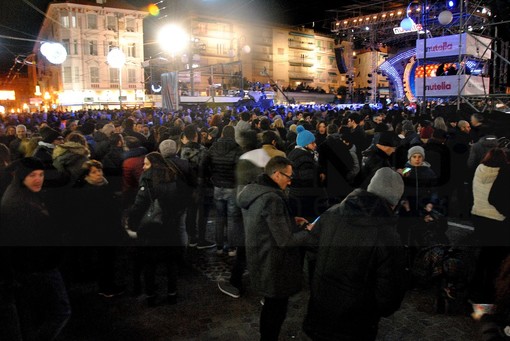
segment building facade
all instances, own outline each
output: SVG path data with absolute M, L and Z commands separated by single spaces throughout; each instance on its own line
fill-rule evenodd
M 106 5 L 105 1 L 97 0 L 97 2 L 77 1 L 51 2 L 48 7 L 45 19 L 39 33 L 38 42 L 50 41 L 59 42 L 66 48 L 67 59 L 60 65 L 51 64 L 40 52 L 40 43 L 36 43 L 32 57 L 36 62 L 29 68 L 29 75 L 34 85 L 39 85 L 41 93 L 45 95 L 44 102 L 47 106 L 70 109 L 77 108 L 117 108 L 121 105 L 126 106 L 139 106 L 144 104 L 144 76 L 141 64 L 144 60 L 143 35 L 143 19 L 149 14 L 145 11 L 129 7 L 121 2 L 109 1 Z M 116 47 L 122 50 L 126 58 L 125 64 L 120 69 L 110 67 L 107 62 L 108 53 Z

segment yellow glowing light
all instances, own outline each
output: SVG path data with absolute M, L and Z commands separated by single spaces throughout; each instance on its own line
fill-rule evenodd
M 347 21 L 342 22 L 345 24 L 346 24 L 349 22 Z
M 160 12 L 160 10 L 158 6 L 154 4 L 150 4 L 148 7 L 149 14 L 153 16 L 158 16 Z

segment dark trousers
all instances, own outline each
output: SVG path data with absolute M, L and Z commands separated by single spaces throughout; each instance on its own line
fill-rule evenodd
M 98 286 L 100 291 L 107 290 L 112 290 L 115 286 L 115 272 L 116 248 L 109 246 L 102 247 L 97 247 L 96 249 L 98 262 L 97 265 L 97 278 Z
M 243 246 L 238 246 L 237 249 L 236 259 L 232 270 L 230 279 L 230 283 L 241 291 L 243 291 L 242 278 L 243 273 L 246 269 L 246 248 Z
M 197 238 L 197 217 L 199 208 L 199 204 L 197 201 L 193 200 L 193 201 L 189 203 L 188 207 L 186 209 L 186 217 L 185 221 L 186 229 L 187 234 L 190 241 L 195 241 Z M 204 234 L 205 236 L 205 232 L 204 230 Z
M 47 271 L 16 276 L 19 286 L 16 291 L 16 302 L 21 331 L 23 336 L 23 340 L 54 340 L 58 335 L 69 319 L 71 314 L 71 310 L 66 288 L 60 272 L 56 269 L 52 269 Z
M 264 305 L 261 312 L 260 321 L 260 327 L 261 341 L 278 341 L 279 334 L 283 323 L 286 317 L 289 297 L 281 298 L 277 298 L 265 297 Z
M 181 256 L 181 247 L 154 247 L 148 246 L 146 247 L 139 247 L 136 251 L 135 259 L 134 280 L 135 293 L 141 292 L 141 285 L 140 280 L 143 273 L 146 294 L 149 296 L 155 296 L 157 292 L 156 281 L 156 272 L 158 264 L 162 262 L 165 266 L 167 271 L 167 293 L 175 293 L 177 290 L 178 264 Z
M 470 295 L 472 300 L 476 303 L 494 303 L 495 295 L 495 281 L 498 275 L 502 261 L 510 254 L 510 228 L 509 224 L 506 220 L 502 222 L 474 215 L 473 214 L 472 219 L 475 229 L 474 235 L 480 251 L 472 280 L 470 284 Z

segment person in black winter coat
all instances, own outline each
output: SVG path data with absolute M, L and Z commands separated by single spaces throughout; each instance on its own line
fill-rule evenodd
M 350 173 L 356 163 L 357 168 L 359 172 L 358 156 L 354 153 L 355 161 L 348 147 L 343 140 L 343 135 L 337 134 L 338 128 L 335 124 L 329 124 L 327 130 L 328 134 L 323 144 L 318 147 L 319 159 L 319 166 L 324 170 L 326 175 L 325 186 L 327 190 L 330 201 L 340 202 L 344 198 L 352 191 Z
M 235 171 L 237 162 L 243 153 L 241 148 L 235 141 L 235 131 L 233 126 L 225 126 L 223 130 L 221 137 L 212 145 L 205 155 L 202 163 L 203 179 L 210 178 L 214 187 L 214 200 L 216 207 L 216 243 L 218 255 L 223 252 L 224 243 L 224 228 L 227 227 L 227 244 L 225 251 L 229 248 L 230 255 L 234 257 L 236 244 L 238 244 L 241 233 L 241 212 L 236 203 L 236 184 Z
M 292 183 L 290 187 L 289 193 L 291 205 L 294 215 L 303 217 L 311 221 L 329 207 L 327 199 L 327 193 L 323 184 L 325 178 L 325 174 L 320 168 L 318 154 L 316 151 L 317 146 L 315 142 L 315 136 L 301 125 L 297 127 L 298 135 L 296 141 L 296 146 L 288 155 L 288 159 L 292 161 L 294 174 Z
M 403 192 L 403 182 L 400 175 L 389 168 L 385 167 L 378 170 L 372 179 L 367 190 L 355 189 L 343 202 L 332 207 L 323 214 L 315 227 L 320 231 L 320 237 L 315 274 L 313 280 L 308 307 L 303 326 L 307 335 L 314 340 L 375 340 L 381 316 L 389 316 L 399 308 L 404 296 L 404 270 L 405 266 L 403 249 L 395 229 L 396 219 L 393 209 L 398 203 Z
M 397 146 L 397 137 L 394 132 L 391 131 L 381 132 L 378 143 L 372 147 L 363 152 L 363 164 L 361 168 L 359 183 L 361 183 L 361 188 L 366 188 L 377 170 L 384 167 L 393 167 L 393 162 L 392 155 L 394 154 Z
M 16 283 L 15 295 L 17 316 L 13 316 L 12 335 L 0 334 L 8 339 L 45 340 L 52 340 L 56 338 L 69 319 L 71 311 L 66 289 L 61 274 L 57 267 L 60 261 L 60 252 L 57 246 L 61 245 L 60 236 L 54 220 L 47 208 L 41 192 L 44 180 L 44 164 L 37 158 L 30 157 L 21 159 L 11 164 L 9 168 L 14 171 L 14 177 L 4 194 L 1 202 L 0 215 L 2 219 L 0 231 L 0 247 L 8 247 L 7 258 L 8 269 L 2 271 L 8 271 L 12 283 Z M 7 321 L 2 320 L 1 325 Z
M 140 179 L 140 186 L 133 205 L 129 211 L 128 227 L 137 232 L 140 248 L 138 248 L 135 261 L 134 280 L 135 294 L 141 294 L 140 278 L 143 271 L 148 305 L 153 306 L 157 304 L 158 297 L 155 280 L 157 264 L 161 262 L 165 264 L 167 271 L 167 303 L 175 305 L 177 296 L 177 285 L 178 263 L 182 253 L 182 237 L 179 226 L 181 217 L 187 204 L 182 198 L 183 185 L 176 167 L 165 162 L 161 154 L 157 152 L 151 152 L 144 157 L 143 173 Z M 140 221 L 153 200 L 158 200 L 162 211 L 162 225 L 152 225 L 143 230 L 139 228 Z

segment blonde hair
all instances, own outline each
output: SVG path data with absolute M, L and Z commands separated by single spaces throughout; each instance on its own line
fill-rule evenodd
M 279 117 L 278 117 L 274 119 L 273 126 L 276 128 L 284 128 L 284 125 L 283 120 Z

